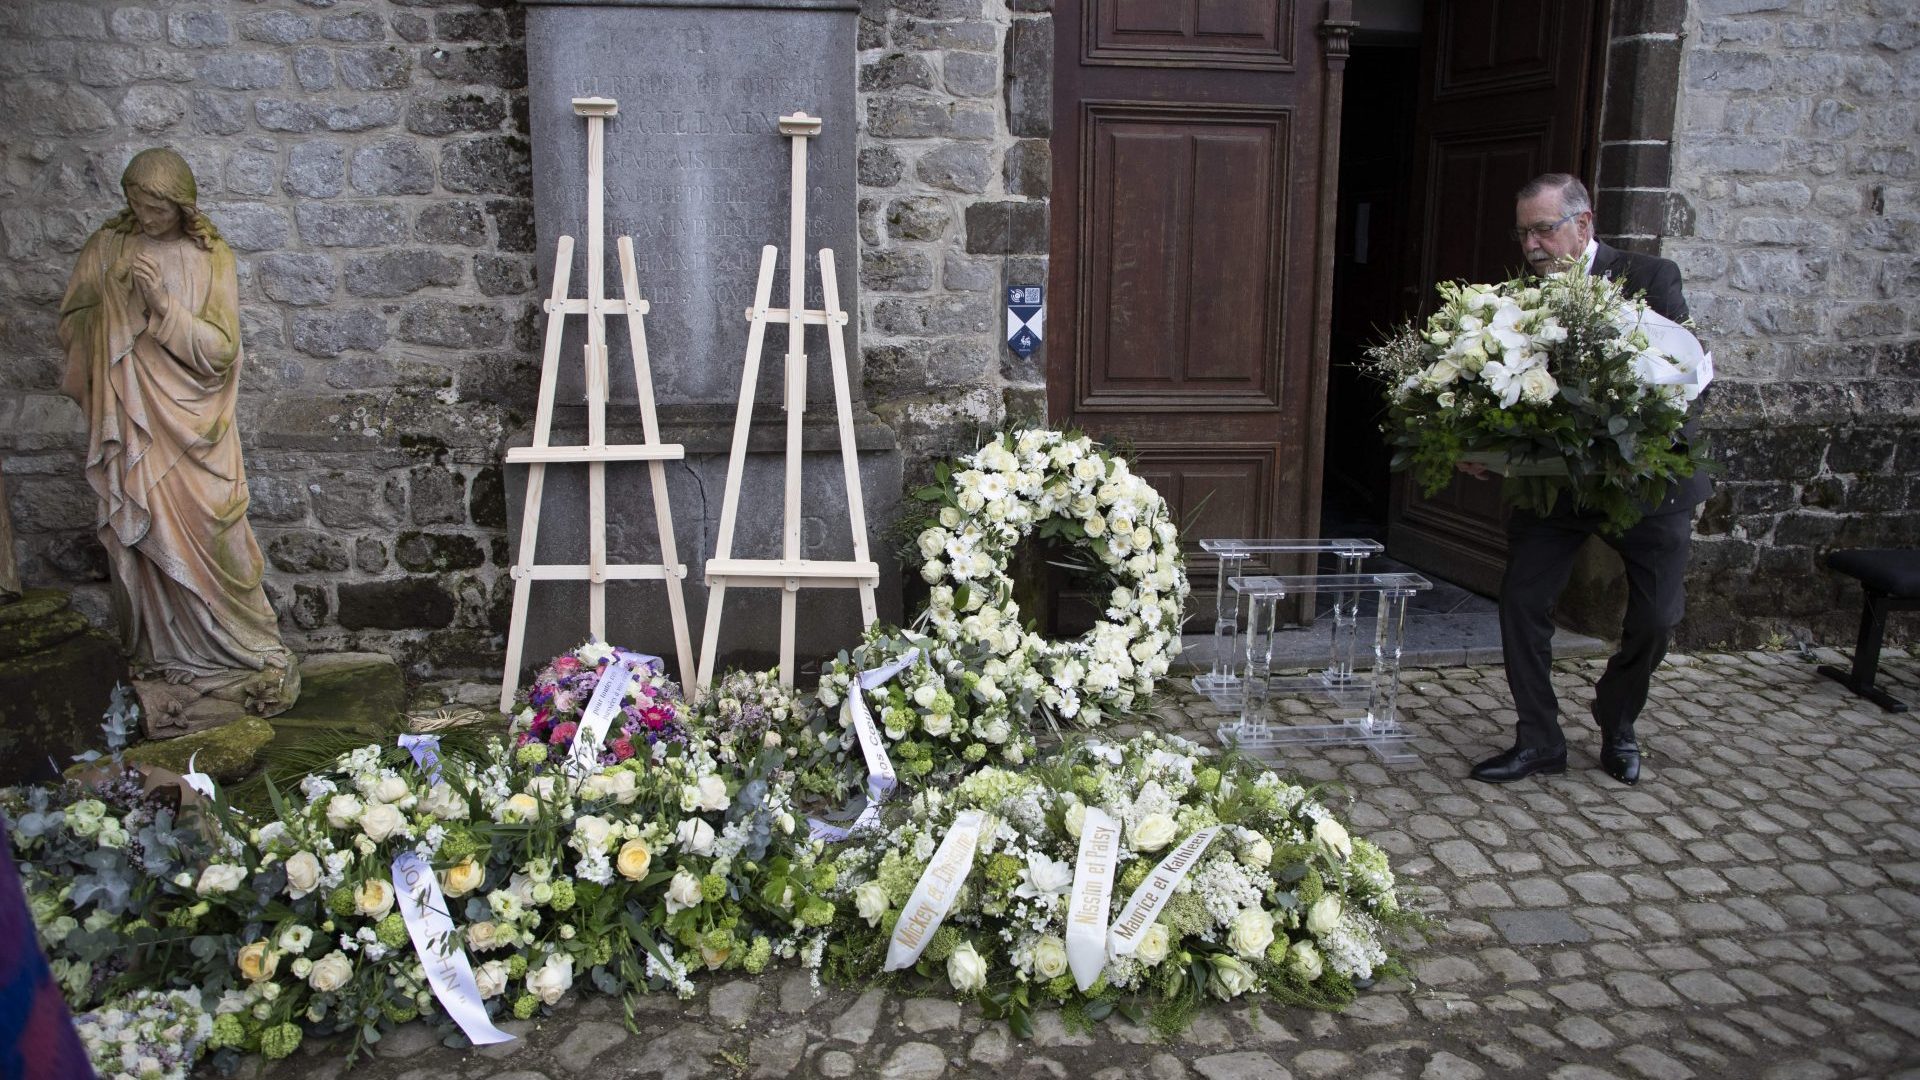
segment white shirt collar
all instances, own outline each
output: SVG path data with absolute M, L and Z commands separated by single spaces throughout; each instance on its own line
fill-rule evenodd
M 1596 259 L 1598 246 L 1597 239 L 1590 237 L 1583 254 L 1589 274 L 1593 273 L 1594 261 Z

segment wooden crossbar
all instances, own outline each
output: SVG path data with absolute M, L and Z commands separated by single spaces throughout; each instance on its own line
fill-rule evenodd
M 806 240 L 805 208 L 807 139 L 820 133 L 821 120 L 799 113 L 779 118 L 780 132 L 790 139 L 788 302 L 784 309 L 769 306 L 778 249 L 771 244 L 763 248 L 753 305 L 746 311 L 749 333 L 716 547 L 705 568 L 709 591 L 697 684 L 702 692 L 711 687 L 728 587 L 781 589 L 779 671 L 782 684 L 793 685 L 798 592 L 810 588 L 858 589 L 864 628 L 877 620 L 875 594 L 880 571 L 869 553 L 864 506 L 853 427 L 844 333 L 849 317 L 840 305 L 833 251 L 820 250 L 824 309 L 805 308 Z M 826 330 L 854 559 L 843 561 L 801 558 L 802 425 L 806 402 L 807 365 L 805 327 L 822 325 Z M 766 329 L 772 322 L 786 326 L 784 401 L 786 412 L 782 553 L 779 559 L 734 558 L 732 550 L 748 436 Z
M 518 557 L 511 573 L 515 584 L 501 694 L 501 711 L 512 708 L 523 653 L 531 584 L 536 581 L 586 581 L 589 585 L 588 633 L 604 642 L 607 582 L 661 580 L 666 586 L 680 676 L 685 681 L 695 670 L 684 601 L 685 564 L 679 563 L 663 462 L 685 458 L 684 446 L 660 442 L 643 318 L 650 306 L 639 295 L 632 240 L 623 236 L 616 241 L 624 293 L 619 299 L 604 296 L 604 140 L 606 119 L 617 114 L 617 104 L 609 99 L 575 98 L 574 111 L 586 118 L 588 150 L 587 296 L 569 297 L 574 239 L 562 235 L 557 246 L 552 294 L 542 305 L 548 320 L 533 446 L 508 449 L 505 462 L 529 466 Z M 647 462 L 662 562 L 650 564 L 609 562 L 606 551 L 606 466 L 609 462 Z M 585 464 L 589 471 L 589 561 L 584 564 L 539 564 L 535 560 L 546 467 L 551 464 Z M 582 446 L 551 446 L 550 435 L 565 316 L 586 315 L 587 341 L 584 347 L 589 442 Z M 607 444 L 606 415 L 609 391 L 605 320 L 609 314 L 626 316 L 644 443 Z

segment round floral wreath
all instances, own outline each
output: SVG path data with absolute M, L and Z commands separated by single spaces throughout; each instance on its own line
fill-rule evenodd
M 932 636 L 951 645 L 984 645 L 991 654 L 982 678 L 1010 695 L 1028 695 L 1048 716 L 1092 726 L 1108 711 L 1124 712 L 1150 693 L 1180 649 L 1180 624 L 1188 587 L 1175 525 L 1164 499 L 1120 459 L 1085 437 L 1046 429 L 997 434 L 977 451 L 936 469 L 937 483 L 916 493 L 919 500 L 938 506 L 917 538 L 922 578 L 933 586 L 926 617 Z M 1052 640 L 1023 627 L 1008 568 L 1017 544 L 1029 535 L 1060 540 L 1087 555 L 1101 617 L 1087 634 L 1071 640 Z

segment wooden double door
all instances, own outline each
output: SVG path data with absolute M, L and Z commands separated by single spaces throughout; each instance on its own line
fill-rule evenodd
M 1189 541 L 1202 536 L 1309 535 L 1317 530 L 1325 385 L 1324 339 L 1329 288 L 1328 254 L 1339 81 L 1329 73 L 1329 39 L 1322 36 L 1325 0 L 1056 0 L 1049 369 L 1049 410 L 1052 421 L 1130 446 L 1142 472 L 1183 515 Z M 1210 583 L 1209 568 L 1190 559 L 1198 587 Z
M 1343 70 L 1354 25 L 1349 0 L 1056 0 L 1048 390 L 1050 420 L 1132 447 L 1144 473 L 1183 516 L 1189 543 L 1206 536 L 1311 536 L 1319 533 L 1322 480 Z M 1529 176 L 1555 169 L 1591 176 L 1596 87 L 1594 52 L 1605 0 L 1429 0 L 1423 11 L 1411 205 L 1397 218 L 1410 224 L 1398 243 L 1406 314 L 1416 313 L 1439 279 L 1497 277 L 1519 265 L 1511 238 L 1512 194 Z M 1399 486 L 1390 507 L 1390 545 L 1397 558 L 1490 592 L 1505 558 L 1496 485 L 1465 483 L 1429 501 Z M 1189 554 L 1197 588 L 1211 584 L 1211 565 Z

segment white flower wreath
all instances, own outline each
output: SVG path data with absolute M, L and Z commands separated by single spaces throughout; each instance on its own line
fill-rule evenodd
M 922 577 L 934 587 L 926 615 L 931 635 L 951 645 L 984 645 L 991 653 L 981 682 L 1013 694 L 1028 694 L 1048 716 L 1093 726 L 1107 711 L 1126 711 L 1151 692 L 1179 650 L 1182 609 L 1189 590 L 1176 528 L 1164 499 L 1120 459 L 1083 437 L 1044 429 L 998 434 L 977 451 L 937 470 L 938 483 L 919 492 L 917 498 L 940 506 L 918 537 Z M 1007 568 L 1016 546 L 1028 535 L 1060 539 L 1091 555 L 1103 615 L 1090 632 L 1076 639 L 1055 641 L 1023 628 Z

